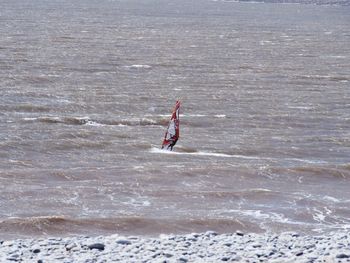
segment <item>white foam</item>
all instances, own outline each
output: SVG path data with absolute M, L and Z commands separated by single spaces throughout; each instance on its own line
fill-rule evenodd
M 291 223 L 283 214 L 272 212 L 264 212 L 261 210 L 229 210 L 229 212 L 231 212 L 246 216 L 250 218 L 254 218 L 260 220 L 267 220 L 275 222 L 286 223 Z
M 315 213 L 313 214 L 312 215 L 313 219 L 318 222 L 320 223 L 325 221 L 326 216 L 325 216 L 323 212 L 315 208 L 314 209 Z
M 181 114 L 181 117 L 205 117 L 208 115 L 198 114 Z
M 232 157 L 231 155 L 219 153 L 207 152 L 183 152 L 169 151 L 158 148 L 152 147 L 150 151 L 153 153 L 167 154 L 176 155 L 187 155 L 204 156 L 208 156 L 225 157 Z
M 34 118 L 27 117 L 22 119 L 25 121 L 33 121 L 39 119 L 37 118 L 36 118 L 32 117 Z
M 151 205 L 151 202 L 147 200 L 145 201 L 143 201 L 143 206 L 147 206 L 147 207 Z
M 226 118 L 226 115 L 225 114 L 221 114 L 219 115 L 214 115 L 214 117 L 219 118 Z
M 94 126 L 98 127 L 99 126 L 105 126 L 105 125 L 100 123 L 89 120 L 89 121 L 86 122 L 85 125 Z
M 263 188 L 254 188 L 249 190 L 251 192 L 272 192 L 272 190 Z
M 303 182 L 304 177 L 302 176 L 301 175 L 298 179 L 298 183 L 302 184 Z
M 324 59 L 330 58 L 343 59 L 347 58 L 347 56 L 341 55 L 325 55 L 323 56 L 319 56 L 322 58 L 326 58 Z
M 250 159 L 255 159 L 253 160 L 260 159 L 262 158 L 252 156 L 234 155 L 226 154 L 222 153 L 208 152 L 201 151 L 193 152 L 185 152 L 169 151 L 154 147 L 152 147 L 150 151 L 150 152 L 155 153 L 165 154 L 178 155 L 185 155 L 204 156 L 209 156 L 218 157 L 231 158 Z
M 302 109 L 309 110 L 313 109 L 313 107 L 305 106 L 290 106 L 287 108 L 292 109 Z
M 244 159 L 259 160 L 272 160 L 272 158 L 264 158 L 253 156 L 237 155 L 229 155 L 234 158 Z
M 306 159 L 292 158 L 286 158 L 285 160 L 295 161 L 311 164 L 327 164 L 327 162 L 322 160 L 310 160 Z
M 327 201 L 330 201 L 336 203 L 340 202 L 340 200 L 334 197 L 330 196 L 324 196 L 323 199 Z
M 149 207 L 151 204 L 152 203 L 148 200 L 141 200 L 133 198 L 131 198 L 127 203 L 135 207 Z
M 149 65 L 143 64 L 133 64 L 135 65 L 127 66 L 126 66 L 127 68 L 134 69 L 148 69 L 153 68 Z
M 189 153 L 194 155 L 209 156 L 224 157 L 234 157 L 231 155 L 219 153 L 207 152 L 195 152 L 193 153 Z

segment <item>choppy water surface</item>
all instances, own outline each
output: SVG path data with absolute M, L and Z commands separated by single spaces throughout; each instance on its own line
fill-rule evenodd
M 345 6 L 332 6 L 244 3 L 216 1 L 16 1 L 1 1 L 0 18 L 0 176 L 0 233 L 2 237 L 14 238 L 29 235 L 99 234 L 104 233 L 149 234 L 212 230 L 221 231 L 279 231 L 293 230 L 305 233 L 322 232 L 350 227 L 350 8 Z M 181 137 L 173 153 L 162 153 L 159 149 L 168 119 L 176 99 L 182 99 L 181 120 Z

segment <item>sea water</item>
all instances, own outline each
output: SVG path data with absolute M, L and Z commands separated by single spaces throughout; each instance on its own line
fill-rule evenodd
M 349 2 L 314 2 L 319 4 L 243 3 L 228 1 L 155 1 L 91 1 L 6 1 L 0 4 L 0 237 L 5 238 L 39 235 L 105 234 L 110 233 L 140 234 L 179 233 L 212 230 L 223 232 L 241 231 L 278 232 L 291 230 L 303 233 L 326 233 L 333 230 L 350 228 L 350 15 Z M 183 101 L 180 116 L 180 138 L 172 153 L 159 150 L 172 109 L 177 98 Z

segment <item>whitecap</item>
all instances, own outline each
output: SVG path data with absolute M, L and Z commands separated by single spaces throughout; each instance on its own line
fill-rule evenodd
M 310 160 L 306 159 L 292 158 L 286 158 L 285 160 L 295 161 L 311 164 L 327 164 L 327 162 L 322 160 Z
M 135 65 L 127 66 L 126 66 L 127 68 L 134 69 L 148 69 L 153 68 L 149 65 L 145 64 L 133 64 Z
M 272 190 L 264 188 L 254 188 L 249 190 L 251 192 L 272 192 Z
M 313 214 L 312 215 L 313 219 L 318 222 L 320 223 L 325 221 L 326 215 L 325 217 L 324 213 L 316 208 L 314 208 L 315 213 Z
M 309 110 L 313 109 L 313 107 L 307 106 L 288 106 L 289 109 L 300 109 Z
M 208 156 L 224 157 L 234 157 L 231 155 L 221 153 L 205 152 L 195 152 L 193 153 L 188 153 L 193 155 Z
M 182 114 L 181 117 L 205 117 L 208 115 L 198 114 Z
M 219 118 L 226 118 L 226 115 L 224 114 L 220 114 L 218 115 L 214 115 L 214 117 Z
M 340 202 L 340 200 L 334 197 L 330 196 L 324 196 L 323 199 L 327 201 L 330 201 L 336 203 Z
M 25 121 L 33 121 L 38 119 L 39 118 L 31 117 L 27 117 L 22 119 Z
M 96 127 L 100 126 L 104 126 L 106 125 L 93 121 L 89 120 L 85 123 L 85 125 L 94 126 L 98 126 Z

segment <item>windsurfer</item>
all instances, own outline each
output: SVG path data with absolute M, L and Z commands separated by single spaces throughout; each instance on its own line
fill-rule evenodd
M 172 151 L 173 149 L 173 148 L 178 140 L 179 139 L 175 139 L 173 140 L 169 140 L 169 144 L 167 146 L 166 144 L 166 149 Z M 163 145 L 162 148 L 163 149 L 165 145 Z
M 176 101 L 176 104 L 173 112 L 167 129 L 165 135 L 162 145 L 162 149 L 164 149 L 172 151 L 179 137 L 179 117 L 180 101 Z

